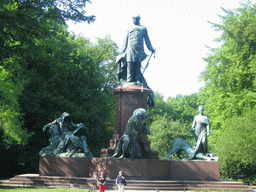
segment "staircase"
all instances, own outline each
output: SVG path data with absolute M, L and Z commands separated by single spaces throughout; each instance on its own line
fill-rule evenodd
M 125 186 L 125 190 L 158 190 L 173 191 L 210 190 L 229 190 L 250 191 L 254 191 L 252 188 L 240 182 L 232 181 L 185 181 L 163 180 L 127 180 L 127 186 Z M 95 179 L 87 177 L 69 177 L 47 176 L 40 176 L 37 174 L 25 174 L 21 175 L 18 175 L 14 177 L 4 181 L 0 181 L 0 186 L 30 187 L 41 186 L 39 187 L 58 188 L 70 188 L 93 189 L 97 189 L 97 184 Z M 112 179 L 107 181 L 106 189 L 111 190 L 117 190 L 117 186 L 115 184 L 115 180 Z

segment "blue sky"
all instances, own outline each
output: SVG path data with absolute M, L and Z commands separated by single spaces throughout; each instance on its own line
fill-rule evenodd
M 193 93 L 198 92 L 203 83 L 199 81 L 199 74 L 203 71 L 207 64 L 203 59 L 209 55 L 210 51 L 206 46 L 213 48 L 220 46 L 213 40 L 220 36 L 220 32 L 215 32 L 208 21 L 215 23 L 220 23 L 221 21 L 218 15 L 225 15 L 221 7 L 225 9 L 234 9 L 241 7 L 240 3 L 245 3 L 248 1 L 230 0 L 137 0 L 113 0 L 109 1 L 103 0 L 91 0 L 91 4 L 88 4 L 85 9 L 87 15 L 96 15 L 96 21 L 90 24 L 84 23 L 76 23 L 68 22 L 69 30 L 78 35 L 88 38 L 93 42 L 98 38 L 102 38 L 108 35 L 114 40 L 121 49 L 128 26 L 132 26 L 132 16 L 140 14 L 141 18 L 141 25 L 147 27 L 150 39 L 153 46 L 156 50 L 156 58 L 152 57 L 148 68 L 144 74 L 149 86 L 155 91 L 161 92 L 165 98 L 174 97 L 179 94 L 186 95 Z M 147 63 L 147 59 L 142 63 L 142 67 Z M 256 3 L 256 0 L 252 0 L 251 3 Z

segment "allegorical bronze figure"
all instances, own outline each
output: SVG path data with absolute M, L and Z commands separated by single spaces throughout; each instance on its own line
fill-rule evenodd
M 142 108 L 139 108 L 134 111 L 132 116 L 129 119 L 126 126 L 126 129 L 123 135 L 118 142 L 117 146 L 112 157 L 110 158 L 123 158 L 125 157 L 139 159 L 144 158 L 142 154 L 142 150 L 140 145 L 138 141 L 138 135 L 142 132 L 143 132 L 149 135 L 151 134 L 151 130 L 150 129 L 147 125 L 147 121 L 149 116 L 146 110 Z
M 82 123 L 78 124 L 74 124 L 72 121 L 71 116 L 69 113 L 65 112 L 61 115 L 61 117 L 55 120 L 51 123 L 49 123 L 43 127 L 43 131 L 45 131 L 48 127 L 49 129 L 50 137 L 49 141 L 50 145 L 42 149 L 39 154 L 42 156 L 56 156 L 77 157 L 93 157 L 92 153 L 89 150 L 86 140 L 85 136 L 81 135 L 82 130 L 89 130 Z

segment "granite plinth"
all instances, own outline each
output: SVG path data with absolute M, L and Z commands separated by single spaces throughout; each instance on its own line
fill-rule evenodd
M 121 169 L 122 170 L 127 179 L 144 180 L 175 180 L 198 181 L 220 181 L 219 170 L 219 162 L 214 162 L 198 160 L 193 161 L 179 160 L 169 160 L 147 159 L 120 159 L 98 158 L 87 158 L 65 157 L 40 157 L 39 168 L 39 176 L 58 176 L 81 177 L 94 177 L 99 175 L 103 171 L 108 179 L 115 179 Z
M 112 91 L 115 96 L 116 100 L 116 110 L 115 115 L 116 113 L 115 120 L 115 134 L 119 134 L 121 137 L 125 131 L 126 125 L 128 120 L 132 115 L 134 110 L 138 108 L 143 108 L 147 110 L 147 98 L 150 94 L 151 92 L 152 91 L 140 85 L 124 84 L 125 85 L 120 85 L 118 86 L 114 89 Z
M 90 170 L 91 164 L 91 160 L 90 158 L 72 157 L 64 157 L 44 156 L 40 156 L 39 163 L 39 175 L 42 176 L 58 176 L 79 177 L 89 177 Z
M 150 89 L 144 87 L 143 84 L 130 83 L 126 83 L 118 86 L 114 89 L 112 91 L 115 96 L 116 101 L 115 103 L 116 107 L 115 116 L 115 132 L 112 139 L 110 140 L 110 144 L 108 149 L 101 149 L 101 157 L 105 157 L 112 156 L 117 145 L 119 139 L 125 131 L 128 119 L 131 117 L 134 111 L 139 108 L 143 108 L 147 110 L 147 97 L 150 95 L 151 91 Z M 150 145 L 150 141 L 145 133 L 141 133 L 138 137 L 139 143 L 140 143 L 143 157 L 150 159 L 158 159 L 158 152 L 154 150 L 151 150 Z

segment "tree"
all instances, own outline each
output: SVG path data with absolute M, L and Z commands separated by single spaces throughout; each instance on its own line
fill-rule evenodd
M 198 107 L 200 104 L 204 104 L 204 102 L 200 99 L 204 97 L 199 98 L 197 93 L 195 93 L 188 95 L 178 95 L 175 97 L 169 97 L 165 102 L 164 100 L 164 96 L 157 92 L 155 94 L 155 107 L 149 112 L 150 114 L 150 121 L 153 121 L 156 117 L 158 115 L 162 116 L 166 115 L 167 119 L 179 120 L 185 123 L 192 124 L 194 116 L 198 113 Z
M 166 116 L 167 118 L 171 118 L 174 112 L 172 106 L 168 106 L 164 100 L 164 96 L 160 93 L 159 92 L 155 92 L 154 95 L 154 100 L 155 104 L 153 109 L 149 111 L 150 117 L 149 123 L 151 123 L 159 117 L 157 116 Z
M 101 64 L 108 58 L 113 58 L 117 48 L 116 44 L 109 38 L 99 39 L 98 45 L 93 44 L 87 39 L 69 34 L 66 28 L 65 19 L 71 19 L 75 21 L 93 21 L 95 17 L 86 17 L 80 9 L 89 1 L 61 1 L 59 5 L 57 1 L 31 1 L 1 1 L 0 24 L 0 47 L 1 55 L 0 77 L 1 81 L 0 94 L 0 105 L 1 115 L 0 134 L 4 139 L 0 147 L 1 151 L 0 160 L 5 167 L 12 160 L 22 166 L 22 172 L 38 172 L 38 152 L 44 147 L 48 145 L 48 134 L 42 132 L 42 127 L 57 118 L 65 111 L 71 113 L 74 122 L 84 124 L 89 128 L 89 132 L 85 133 L 90 148 L 95 156 L 99 155 L 100 148 L 108 144 L 112 129 L 108 129 L 113 121 L 113 98 L 110 94 L 111 86 L 115 85 L 114 73 L 115 67 L 113 62 Z M 106 76 L 107 71 L 111 71 L 111 76 Z
M 208 62 L 206 69 L 201 75 L 201 79 L 205 81 L 205 87 L 200 91 L 204 96 L 208 98 L 205 102 L 211 124 L 212 124 L 214 136 L 210 143 L 216 155 L 220 157 L 221 165 L 221 173 L 224 178 L 241 179 L 246 182 L 256 183 L 253 175 L 255 175 L 255 158 L 254 153 L 255 139 L 250 137 L 255 134 L 254 120 L 255 116 L 256 92 L 255 88 L 256 82 L 255 75 L 256 65 L 256 34 L 255 30 L 256 22 L 256 5 L 246 4 L 235 10 L 225 10 L 226 16 L 221 16 L 222 24 L 212 24 L 215 29 L 221 31 L 222 35 L 216 40 L 222 43 L 221 47 L 212 50 L 212 54 L 205 58 L 205 61 Z
M 2 130 L 3 137 L 5 144 L 10 145 L 14 141 L 20 144 L 25 144 L 27 139 L 29 136 L 26 130 L 21 129 L 23 117 L 20 113 L 20 107 L 18 101 L 18 96 L 22 93 L 24 83 L 20 77 L 22 69 L 20 65 L 16 63 L 19 58 L 15 57 L 11 59 L 2 60 L 2 66 L 0 66 L 0 122 L 0 126 Z M 15 71 L 16 73 L 15 75 L 10 71 Z
M 169 97 L 166 102 L 167 106 L 172 106 L 174 114 L 172 115 L 172 119 L 177 120 L 181 120 L 189 124 L 192 124 L 194 116 L 198 113 L 198 106 L 201 104 L 198 98 L 197 92 L 192 94 L 188 95 L 181 96 L 183 95 L 177 95 L 175 98 Z
M 192 135 L 190 127 L 188 125 L 177 120 L 178 121 L 169 120 L 166 115 L 162 116 L 157 115 L 157 116 L 154 121 L 151 125 L 150 128 L 153 134 L 149 135 L 149 139 L 151 142 L 151 148 L 158 151 L 160 159 L 166 159 L 167 157 L 167 152 L 169 149 L 172 141 L 177 138 L 181 138 L 185 140 L 191 144 L 192 145 L 194 144 L 193 135 Z M 178 159 L 174 153 L 172 156 L 174 159 Z M 184 154 L 183 153 L 183 157 L 186 158 Z
M 252 109 L 254 110 L 244 112 L 242 116 L 233 117 L 226 119 L 223 123 L 222 131 L 217 132 L 218 136 L 218 146 L 216 146 L 218 155 L 221 160 L 221 167 L 220 171 L 223 178 L 231 178 L 237 180 L 241 180 L 246 183 L 256 184 L 255 173 L 256 175 L 256 149 L 255 145 L 256 125 L 256 118 L 255 120 L 256 109 Z
M 0 58 L 1 64 L 0 68 L 1 72 L 0 77 L 3 84 L 0 91 L 2 97 L 0 106 L 2 114 L 1 118 L 2 120 L 1 128 L 3 129 L 3 137 L 7 136 L 6 144 L 14 141 L 25 143 L 29 136 L 25 128 L 21 129 L 23 125 L 23 116 L 20 111 L 19 100 L 18 102 L 19 97 L 24 91 L 24 86 L 29 80 L 23 77 L 26 72 L 27 64 L 26 61 L 33 60 L 29 62 L 32 66 L 34 61 L 40 64 L 40 57 L 46 58 L 48 54 L 39 53 L 43 48 L 37 45 L 44 39 L 52 39 L 52 37 L 56 37 L 63 27 L 65 23 L 65 19 L 70 19 L 76 21 L 85 21 L 92 22 L 96 18 L 92 16 L 87 17 L 81 9 L 85 7 L 87 0 L 77 1 L 57 1 L 53 0 L 47 1 L 21 0 L 10 0 L 12 1 L 0 0 L 0 15 L 0 51 L 1 53 Z M 34 57 L 31 57 L 31 53 L 35 53 Z M 51 62 L 51 58 L 44 62 Z M 35 57 L 39 57 L 36 60 Z
M 256 45 L 255 47 L 256 40 L 255 36 L 256 16 L 255 14 L 256 6 L 248 4 L 234 11 L 225 11 L 227 15 L 222 17 L 222 24 L 213 24 L 216 30 L 222 31 L 222 36 L 216 40 L 223 43 L 220 48 L 212 49 L 212 55 L 208 56 L 205 60 L 208 64 L 206 70 L 201 74 L 201 79 L 205 81 L 206 86 L 204 91 L 209 95 L 209 99 L 207 102 L 207 107 L 211 113 L 212 122 L 215 127 L 219 127 L 222 121 L 232 116 L 241 114 L 244 108 L 249 108 L 254 106 L 256 101 L 255 84 L 256 81 L 255 76 L 256 64 L 255 66 L 256 59 L 255 55 L 256 51 Z
M 65 111 L 71 113 L 74 122 L 81 122 L 90 129 L 86 135 L 88 139 L 88 144 L 94 155 L 98 155 L 102 145 L 108 143 L 109 134 L 106 130 L 106 122 L 113 118 L 111 104 L 114 102 L 110 92 L 104 91 L 105 82 L 107 81 L 104 76 L 100 67 L 100 63 L 96 63 L 95 54 L 95 46 L 86 39 L 81 37 L 76 38 L 74 35 L 70 35 L 65 42 L 55 42 L 54 45 L 47 41 L 42 42 L 42 49 L 37 57 L 33 61 L 31 57 L 27 63 L 32 62 L 28 71 L 33 71 L 27 77 L 29 80 L 25 87 L 22 95 L 19 99 L 24 113 L 25 124 L 35 135 L 31 141 L 35 146 L 40 146 L 39 151 L 44 146 L 48 144 L 47 140 L 43 139 L 46 142 L 40 142 L 37 138 L 42 136 L 42 127 L 60 116 Z M 50 49 L 50 54 L 45 51 Z M 36 147 L 34 151 L 38 151 L 38 147 Z M 45 134 L 44 138 L 47 138 Z
M 155 107 L 149 112 L 150 116 L 150 127 L 153 133 L 149 137 L 151 144 L 151 148 L 159 151 L 159 155 L 161 159 L 168 157 L 166 154 L 170 147 L 172 141 L 177 138 L 181 138 L 189 142 L 192 146 L 195 142 L 191 130 L 191 125 L 193 122 L 194 115 L 198 112 L 197 107 L 198 98 L 197 94 L 185 95 L 187 96 L 178 95 L 174 98 L 170 97 L 164 102 L 164 96 L 157 92 L 155 94 Z M 173 158 L 177 159 L 174 153 Z

